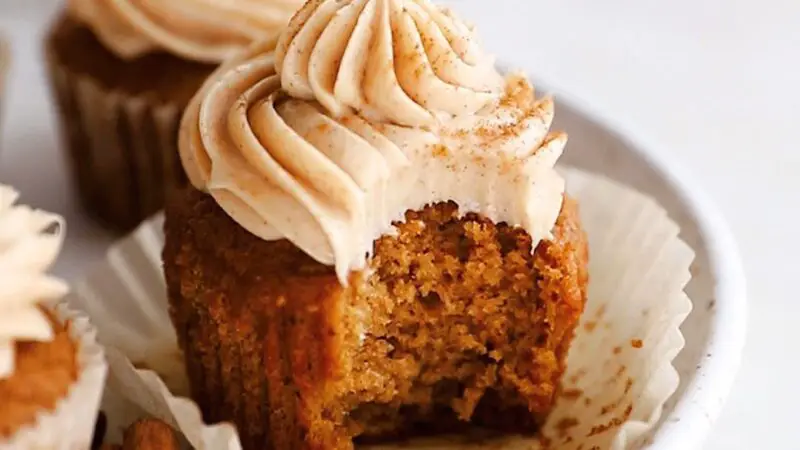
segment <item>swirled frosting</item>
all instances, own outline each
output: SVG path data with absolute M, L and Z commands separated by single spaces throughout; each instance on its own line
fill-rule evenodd
M 9 187 L 0 185 L 0 380 L 8 376 L 14 371 L 14 350 L 16 341 L 47 341 L 53 338 L 52 327 L 39 306 L 40 302 L 61 297 L 67 292 L 66 284 L 44 273 L 57 257 L 63 240 L 62 233 L 64 229 L 63 219 L 56 215 L 31 209 L 25 206 L 14 206 L 18 193 Z
M 180 139 L 181 160 L 194 187 L 210 193 L 227 214 L 252 233 L 266 240 L 287 239 L 319 262 L 334 266 L 342 284 L 351 271 L 365 268 L 375 239 L 390 231 L 393 222 L 403 220 L 405 212 L 443 201 L 456 201 L 462 213 L 477 212 L 495 221 L 523 227 L 536 243 L 548 238 L 560 211 L 565 183 L 553 168 L 566 143 L 566 134 L 549 132 L 554 113 L 552 98 L 536 99 L 533 88 L 523 75 L 499 76 L 491 59 L 477 47 L 473 31 L 449 13 L 422 0 L 320 0 L 307 3 L 276 43 L 266 42 L 221 67 L 191 102 L 183 118 Z
M 299 7 L 303 4 L 302 0 L 69 0 L 69 10 L 72 15 L 88 25 L 105 46 L 124 59 L 133 59 L 157 50 L 163 50 L 193 61 L 219 63 L 258 39 L 278 34 Z
M 360 0 L 345 2 L 333 0 L 312 0 L 303 7 L 282 34 L 276 52 L 276 66 L 284 88 L 292 97 L 317 101 L 336 116 L 352 109 L 375 121 L 387 121 L 406 126 L 429 126 L 435 123 L 438 115 L 472 115 L 494 101 L 503 93 L 503 79 L 495 70 L 493 57 L 483 52 L 472 29 L 455 18 L 448 10 L 439 8 L 423 0 L 386 1 Z

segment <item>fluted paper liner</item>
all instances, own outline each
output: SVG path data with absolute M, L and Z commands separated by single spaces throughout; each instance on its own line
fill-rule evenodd
M 59 59 L 49 42 L 46 48 L 46 65 L 59 117 L 63 144 L 82 204 L 90 214 L 112 228 L 128 231 L 152 214 L 163 208 L 165 190 L 168 185 L 185 183 L 185 176 L 180 165 L 177 144 L 177 132 L 184 105 L 161 101 L 147 95 L 136 95 L 105 87 L 88 75 L 73 71 Z
M 562 393 L 539 438 L 509 436 L 488 441 L 470 442 L 456 436 L 414 441 L 415 447 L 432 449 L 473 448 L 532 449 L 554 447 L 567 450 L 628 449 L 657 422 L 663 405 L 678 386 L 678 375 L 671 362 L 685 344 L 679 327 L 691 310 L 691 302 L 682 290 L 690 278 L 689 267 L 695 254 L 678 237 L 679 228 L 654 201 L 626 187 L 596 175 L 565 169 L 569 193 L 579 201 L 581 217 L 590 241 L 589 299 L 570 352 Z M 232 424 L 205 425 L 196 404 L 184 397 L 187 384 L 175 335 L 167 311 L 166 289 L 161 270 L 162 222 L 160 216 L 142 225 L 134 234 L 111 249 L 104 265 L 76 287 L 72 301 L 84 308 L 102 325 L 100 340 L 112 347 L 108 351 L 111 370 L 108 409 L 111 421 L 121 427 L 141 414 L 161 418 L 181 432 L 196 449 L 241 449 L 238 437 Z
M 52 312 L 60 323 L 67 324 L 70 336 L 77 346 L 78 378 L 70 388 L 66 397 L 58 402 L 54 410 L 41 412 L 35 423 L 20 429 L 6 441 L 0 441 L 0 450 L 74 450 L 90 448 L 94 431 L 94 427 L 102 397 L 107 370 L 103 348 L 97 341 L 97 333 L 86 315 L 70 309 L 64 301 L 44 305 Z

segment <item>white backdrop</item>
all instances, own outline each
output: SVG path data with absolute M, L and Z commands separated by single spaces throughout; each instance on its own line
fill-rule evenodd
M 595 110 L 614 117 L 614 121 L 660 142 L 706 187 L 732 225 L 745 260 L 749 286 L 750 327 L 745 358 L 735 390 L 706 447 L 711 450 L 746 449 L 800 449 L 800 433 L 793 416 L 800 399 L 797 374 L 800 367 L 794 345 L 800 343 L 800 302 L 791 287 L 800 276 L 798 229 L 800 188 L 800 3 L 794 0 L 712 0 L 696 1 L 588 0 L 451 0 L 465 16 L 478 24 L 487 45 L 503 60 L 533 72 L 550 86 L 581 98 Z M 0 147 L 0 181 L 21 187 L 26 202 L 65 214 L 71 223 L 68 246 L 55 271 L 64 276 L 76 277 L 99 256 L 111 237 L 82 219 L 75 208 L 53 132 L 52 117 L 38 57 L 40 29 L 58 3 L 53 0 L 0 0 L 0 29 L 14 38 L 15 61 L 2 117 Z

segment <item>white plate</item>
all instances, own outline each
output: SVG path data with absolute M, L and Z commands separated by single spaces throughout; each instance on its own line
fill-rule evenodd
M 567 94 L 556 93 L 556 129 L 566 130 L 571 136 L 562 162 L 582 169 L 603 174 L 629 185 L 657 199 L 682 229 L 681 236 L 697 253 L 692 269 L 693 278 L 686 290 L 694 304 L 693 311 L 681 328 L 687 344 L 674 363 L 681 377 L 679 389 L 667 403 L 661 420 L 643 447 L 649 450 L 683 450 L 700 448 L 718 415 L 729 393 L 739 366 L 746 335 L 746 295 L 744 271 L 733 236 L 721 216 L 705 195 L 682 172 L 676 164 L 664 157 L 667 152 L 656 145 L 613 125 Z

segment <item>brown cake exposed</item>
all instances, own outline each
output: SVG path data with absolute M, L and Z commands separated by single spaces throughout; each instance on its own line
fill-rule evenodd
M 351 276 L 349 286 L 342 287 L 331 268 L 316 262 L 286 240 L 270 242 L 257 238 L 232 221 L 209 196 L 186 188 L 168 203 L 164 262 L 173 319 L 186 359 L 194 396 L 208 421 L 234 421 L 245 449 L 349 449 L 357 442 L 463 430 L 466 425 L 532 434 L 552 408 L 573 330 L 585 305 L 587 278 L 587 246 L 574 200 L 566 198 L 551 241 L 542 242 L 532 255 L 530 238 L 524 231 L 471 215 L 459 218 L 455 203 L 441 203 L 407 215 L 395 236 L 384 236 L 376 242 L 369 270 Z
M 53 411 L 60 400 L 65 398 L 78 375 L 77 349 L 75 343 L 71 340 L 68 329 L 61 325 L 48 314 L 54 331 L 54 339 L 44 342 L 23 341 L 15 343 L 15 362 L 13 374 L 8 378 L 0 379 L 0 441 L 11 436 L 24 426 L 32 425 L 43 411 Z
M 160 420 L 151 418 L 144 418 L 135 422 L 126 428 L 124 432 L 123 441 L 121 445 L 111 444 L 104 444 L 97 447 L 101 450 L 177 450 L 181 448 L 178 438 L 174 430 L 166 423 Z

